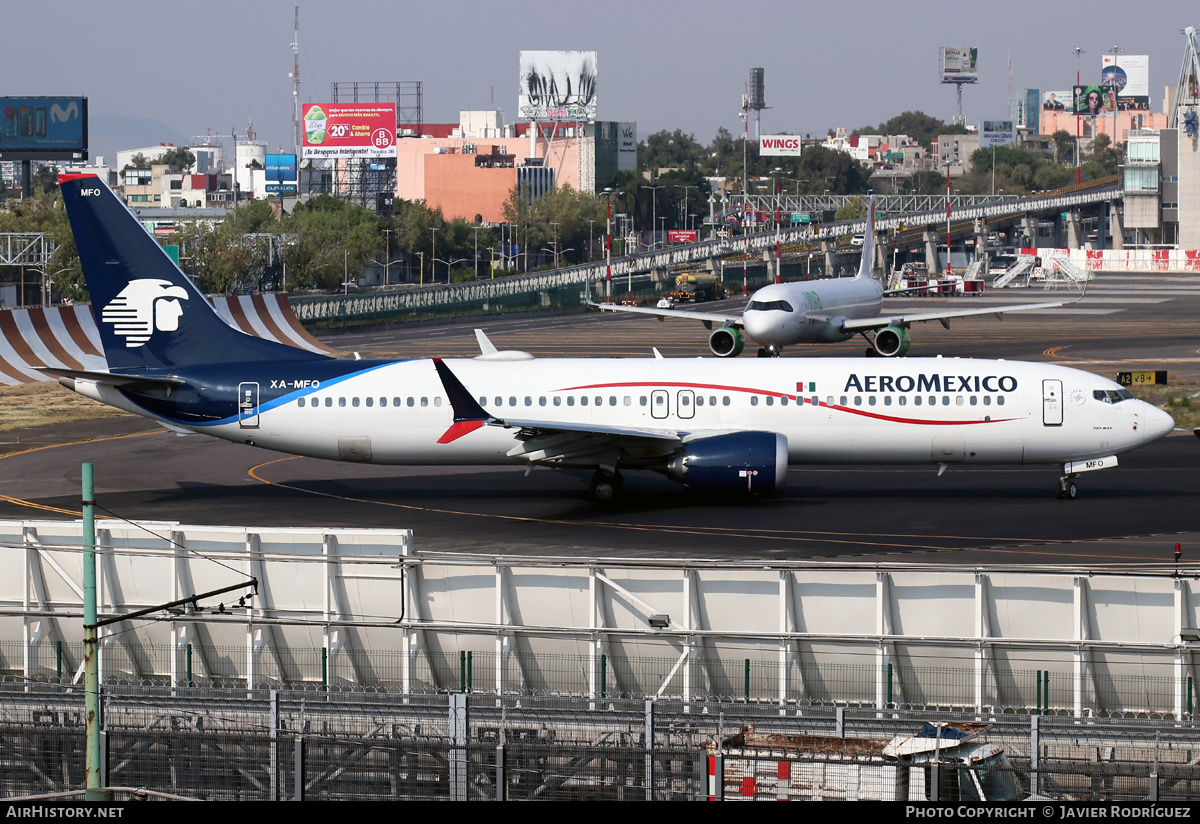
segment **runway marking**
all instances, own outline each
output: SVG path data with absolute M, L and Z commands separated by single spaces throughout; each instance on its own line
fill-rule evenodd
M 554 525 L 602 527 L 621 530 L 710 537 L 756 538 L 777 541 L 832 544 L 941 552 L 1004 552 L 1086 558 L 1097 560 L 1142 560 L 1135 557 L 1041 551 L 1026 552 L 1016 547 L 1009 549 L 1000 548 L 983 549 L 966 546 L 940 546 L 911 543 L 863 540 L 867 538 L 923 539 L 936 538 L 958 541 L 978 541 L 1013 540 L 1028 543 L 1030 539 L 942 535 L 923 535 L 876 533 L 851 533 L 812 531 L 789 531 L 735 527 L 658 526 L 613 522 L 581 521 L 474 512 L 382 501 L 319 491 L 268 480 L 256 473 L 269 466 L 297 459 L 304 456 L 291 456 L 257 464 L 246 471 L 257 481 L 271 486 L 330 499 L 430 513 Z M 1098 539 L 1089 543 L 1101 543 L 1109 539 Z M 1084 542 L 1052 542 L 1045 542 L 1079 544 Z
M 98 438 L 91 438 L 68 442 L 44 445 L 2 454 L 0 454 L 0 460 L 45 450 L 77 445 L 129 438 L 155 434 L 164 434 L 151 429 L 150 431 Z M 81 516 L 82 511 L 59 508 L 1 494 L 0 500 L 18 506 L 68 515 Z M 99 519 L 110 520 L 112 516 L 98 515 Z
M 95 443 L 154 434 L 166 434 L 165 431 L 150 430 L 145 432 L 131 433 L 122 435 L 83 439 L 75 441 L 51 444 L 0 454 L 0 460 L 43 450 L 89 443 Z

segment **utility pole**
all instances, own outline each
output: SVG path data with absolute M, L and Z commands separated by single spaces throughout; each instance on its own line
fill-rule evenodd
M 84 555 L 83 584 L 84 591 L 85 723 L 86 751 L 85 763 L 86 777 L 86 801 L 104 801 L 108 794 L 102 790 L 100 766 L 100 708 L 98 679 L 97 606 L 93 474 L 93 465 L 85 462 L 82 466 L 82 507 Z

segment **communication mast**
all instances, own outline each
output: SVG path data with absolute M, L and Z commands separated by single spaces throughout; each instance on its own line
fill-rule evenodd
M 1191 138 L 1200 137 L 1197 121 L 1197 108 L 1200 104 L 1200 44 L 1197 39 L 1197 29 L 1189 26 L 1182 31 L 1186 39 L 1185 54 L 1174 96 L 1173 104 L 1170 108 L 1168 128 L 1185 128 L 1186 136 Z
M 294 151 L 299 157 L 302 146 L 301 122 L 299 96 L 300 84 L 300 74 L 298 52 L 299 10 L 298 4 L 294 9 L 295 16 L 294 23 L 294 35 L 291 47 L 294 58 L 294 67 L 291 75 L 293 82 L 293 118 L 295 145 Z
M 765 91 L 764 68 L 760 67 L 750 69 L 750 77 L 747 109 L 755 111 L 756 133 L 756 141 L 761 135 L 761 111 L 767 107 L 765 103 Z

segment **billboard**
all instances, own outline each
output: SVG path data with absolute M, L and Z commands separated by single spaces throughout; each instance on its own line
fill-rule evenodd
M 550 121 L 594 122 L 596 118 L 597 53 L 593 51 L 521 51 L 519 62 L 519 88 L 518 117 L 525 120 Z
M 1012 121 L 989 120 L 983 122 L 980 134 L 979 146 L 983 148 L 1010 145 L 1015 141 L 1015 129 Z
M 0 160 L 87 160 L 88 154 L 87 97 L 1 97 L 0 110 L 4 118 L 3 125 L 0 129 Z
M 1117 95 L 1117 108 L 1122 110 L 1129 109 L 1149 109 L 1149 57 L 1145 55 L 1109 55 L 1102 55 L 1101 77 L 1100 84 L 1102 88 L 1114 90 Z
M 1019 94 L 1016 102 L 1014 115 L 1015 125 L 1019 128 L 1027 129 L 1036 134 L 1040 133 L 1040 120 L 1042 101 L 1040 90 L 1036 89 L 1026 89 Z
M 304 124 L 302 154 L 303 159 L 339 158 L 394 157 L 396 137 L 396 108 L 394 103 L 323 103 L 302 105 L 302 113 Z
M 782 156 L 797 157 L 801 156 L 802 138 L 798 135 L 791 135 L 782 134 L 778 135 L 760 135 L 760 156 Z
M 978 83 L 977 64 L 977 48 L 941 47 L 939 51 L 942 83 Z
M 1072 91 L 1069 89 L 1046 91 L 1042 93 L 1042 109 L 1045 111 L 1062 111 L 1066 110 L 1072 106 Z
M 1073 109 L 1077 115 L 1099 115 L 1116 111 L 1116 91 L 1112 89 L 1094 86 L 1075 86 L 1073 92 Z
M 296 194 L 298 190 L 297 165 L 297 159 L 295 154 L 265 154 L 265 170 L 266 190 L 267 194 Z

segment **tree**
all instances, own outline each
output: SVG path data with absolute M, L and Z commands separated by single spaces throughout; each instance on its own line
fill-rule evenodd
M 656 170 L 664 168 L 677 168 L 691 170 L 705 165 L 705 150 L 695 139 L 692 134 L 688 134 L 676 129 L 673 133 L 664 130 L 649 136 L 643 144 L 639 145 L 639 169 Z
M 180 146 L 171 148 L 156 161 L 157 164 L 163 164 L 169 167 L 173 167 L 185 172 L 189 171 L 194 165 L 196 161 L 195 155 L 190 150 L 188 146 Z
M 1061 129 L 1052 134 L 1052 139 L 1054 155 L 1054 162 L 1059 163 L 1074 163 L 1074 158 L 1076 143 L 1076 138 L 1065 130 Z
M 835 213 L 835 220 L 839 221 L 859 219 L 866 217 L 867 211 L 867 200 L 860 196 L 855 196 L 847 200 Z
M 142 153 L 138 152 L 129 161 L 122 170 L 131 169 L 150 169 L 152 164 L 150 160 Z
M 260 240 L 248 238 L 237 230 L 230 216 L 219 222 L 189 221 L 178 223 L 169 240 L 180 247 L 180 266 L 196 284 L 198 289 L 207 294 L 226 294 L 244 280 L 250 269 L 264 260 L 266 255 L 265 245 Z
M 821 194 L 826 190 L 839 194 L 861 194 L 869 191 L 869 180 L 872 172 L 848 154 L 818 146 L 807 146 L 804 151 L 797 173 L 802 192 L 808 194 Z
M 31 185 L 32 193 L 48 194 L 52 194 L 58 190 L 58 171 L 56 167 L 49 165 L 40 165 L 34 175 Z
M 335 289 L 341 287 L 344 272 L 356 273 L 384 250 L 384 241 L 378 217 L 372 212 L 358 205 L 346 203 L 328 195 L 320 195 L 304 203 L 299 204 L 284 222 L 283 229 L 295 239 L 285 246 L 284 253 L 288 279 L 286 287 Z

